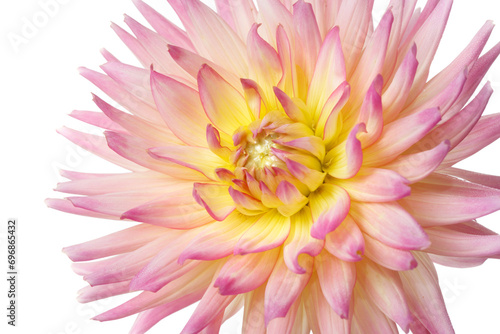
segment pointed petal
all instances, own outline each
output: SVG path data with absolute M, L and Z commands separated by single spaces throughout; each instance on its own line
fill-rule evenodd
M 435 173 L 416 184 L 412 185 L 412 195 L 402 200 L 401 203 L 423 226 L 447 225 L 466 221 L 480 217 L 500 209 L 500 190 L 495 189 L 468 182 L 449 176 Z
M 411 184 L 419 181 L 430 175 L 433 171 L 437 169 L 448 153 L 450 149 L 450 142 L 446 140 L 433 148 L 426 151 L 406 155 L 402 155 L 395 160 L 382 167 L 384 168 L 392 170 L 408 180 Z
M 219 288 L 220 295 L 235 295 L 249 292 L 254 290 L 266 282 L 274 267 L 280 253 L 279 249 L 274 249 L 269 251 L 258 253 L 242 255 L 237 255 L 230 257 L 228 261 L 222 268 L 213 286 Z
M 346 190 L 352 200 L 363 202 L 384 202 L 395 201 L 410 195 L 410 188 L 406 179 L 397 173 L 387 169 L 371 168 L 362 168 L 355 177 L 347 180 L 335 180 L 335 184 Z
M 395 121 L 386 125 L 379 140 L 374 144 L 363 151 L 363 161 L 365 166 L 380 166 L 393 160 L 407 149 L 424 137 L 441 119 L 441 115 L 438 109 L 428 109 Z
M 206 140 L 204 134 L 205 127 L 209 121 L 204 112 L 197 92 L 193 89 L 169 77 L 163 75 L 155 71 L 151 71 L 151 88 L 156 105 L 164 121 L 175 135 L 184 142 L 189 145 L 200 146 L 206 146 Z
M 405 291 L 408 304 L 413 313 L 416 317 L 425 327 L 431 333 L 454 333 L 453 327 L 450 321 L 438 281 L 434 266 L 432 262 L 426 254 L 421 252 L 415 252 L 415 257 L 418 262 L 418 266 L 412 270 L 399 273 Z M 428 282 L 422 285 L 421 282 Z
M 289 270 L 284 261 L 282 256 L 280 255 L 276 264 L 268 280 L 265 292 L 265 323 L 268 324 L 272 320 L 278 317 L 284 317 L 292 305 L 302 292 L 308 282 L 312 272 L 313 262 L 312 258 L 307 262 L 305 267 L 306 273 L 302 274 L 296 274 Z
M 350 213 L 360 228 L 367 234 L 391 247 L 405 250 L 424 249 L 430 245 L 429 238 L 416 220 L 396 202 L 384 203 L 364 203 L 352 202 Z
M 347 319 L 349 316 L 349 310 L 353 291 L 356 280 L 356 268 L 354 263 L 343 261 L 331 255 L 327 252 L 323 252 L 320 256 L 317 257 L 318 261 L 317 272 L 322 292 L 329 305 L 342 319 Z
M 357 266 L 358 280 L 361 285 L 373 303 L 386 315 L 392 320 L 396 322 L 407 333 L 412 319 L 411 313 L 408 307 L 402 283 L 398 273 L 382 267 L 368 260 L 364 260 L 362 265 Z
M 230 135 L 242 125 L 247 125 L 252 121 L 250 112 L 244 99 L 234 87 L 233 87 L 211 68 L 204 64 L 198 74 L 198 82 L 200 98 L 206 113 L 211 122 L 217 129 Z

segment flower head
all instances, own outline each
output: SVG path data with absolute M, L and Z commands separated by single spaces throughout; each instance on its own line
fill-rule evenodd
M 453 329 L 445 308 L 433 262 L 462 268 L 480 264 L 488 258 L 500 256 L 500 237 L 474 220 L 500 209 L 500 178 L 451 167 L 499 138 L 500 114 L 481 116 L 493 91 L 488 83 L 471 99 L 485 73 L 500 52 L 500 44 L 480 56 L 494 25 L 487 21 L 463 52 L 447 67 L 429 80 L 429 69 L 451 10 L 452 0 L 429 1 L 422 11 L 415 10 L 415 1 L 393 0 L 375 28 L 371 13 L 374 0 L 320 0 L 316 1 L 266 0 L 216 0 L 217 14 L 199 0 L 169 0 L 186 30 L 177 27 L 140 0 L 133 1 L 155 31 L 149 29 L 127 16 L 125 20 L 133 35 L 115 25 L 111 26 L 144 67 L 126 65 L 105 50 L 104 74 L 84 68 L 80 72 L 127 111 L 116 108 L 95 95 L 94 101 L 102 112 L 74 111 L 71 116 L 106 130 L 103 138 L 64 128 L 61 133 L 75 143 L 129 171 L 117 174 L 90 174 L 62 171 L 70 181 L 58 185 L 58 190 L 80 196 L 47 200 L 50 207 L 71 213 L 109 219 L 126 219 L 143 223 L 128 229 L 65 249 L 76 270 L 91 286 L 82 290 L 78 300 L 85 302 L 135 291 L 144 292 L 95 318 L 102 321 L 139 314 L 131 333 L 144 333 L 161 319 L 193 303 L 200 302 L 182 333 L 216 333 L 225 319 L 244 307 L 243 333 L 396 333 L 397 327 L 416 333 L 452 333 Z

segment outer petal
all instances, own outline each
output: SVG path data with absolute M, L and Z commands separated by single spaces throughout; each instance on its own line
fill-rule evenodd
M 410 188 L 406 179 L 397 173 L 386 169 L 368 168 L 362 168 L 355 177 L 347 180 L 335 180 L 335 184 L 339 185 L 347 191 L 350 197 L 354 200 L 362 202 L 384 202 L 395 201 L 410 195 Z
M 428 109 L 393 122 L 385 126 L 380 138 L 376 143 L 364 150 L 364 165 L 371 166 L 379 166 L 393 160 L 407 149 L 424 137 L 439 121 L 441 117 L 439 110 L 435 109 Z
M 418 266 L 412 270 L 399 273 L 406 295 L 409 306 L 412 312 L 430 333 L 455 333 L 449 318 L 439 284 L 437 275 L 433 264 L 427 254 L 415 251 L 414 255 L 418 262 Z M 427 282 L 424 284 L 421 282 Z
M 266 282 L 273 269 L 280 254 L 279 249 L 274 249 L 269 251 L 258 253 L 243 255 L 238 255 L 230 257 L 228 261 L 222 268 L 214 284 L 215 287 L 219 288 L 219 293 L 223 295 L 235 295 L 253 291 Z
M 280 255 L 273 271 L 267 283 L 265 294 L 265 321 L 268 325 L 270 321 L 278 317 L 284 317 L 292 305 L 302 292 L 302 291 L 308 282 L 312 272 L 313 260 L 310 259 L 304 269 L 306 269 L 306 273 L 302 274 L 296 274 L 288 269 L 283 259 L 282 255 Z
M 358 225 L 364 232 L 378 240 L 392 247 L 406 250 L 423 249 L 427 248 L 430 244 L 429 239 L 423 230 L 414 218 L 399 205 L 395 202 L 389 203 L 364 203 L 352 202 L 350 213 Z
M 193 89 L 169 77 L 163 75 L 151 70 L 151 88 L 156 105 L 165 122 L 176 136 L 189 145 L 202 146 L 206 146 L 206 140 L 204 133 L 206 125 L 209 121 L 204 112 L 197 92 Z
M 168 161 L 198 171 L 212 180 L 216 180 L 215 169 L 227 166 L 227 162 L 222 159 L 207 148 L 188 146 L 162 146 L 149 149 L 149 153 L 152 157 L 161 161 Z
M 406 301 L 405 294 L 398 272 L 394 272 L 375 264 L 368 260 L 364 260 L 357 268 L 359 282 L 373 303 L 386 315 L 392 320 L 399 324 L 405 332 L 408 332 L 412 317 Z
M 356 280 L 356 268 L 353 262 L 345 262 L 331 255 L 327 252 L 323 252 L 320 256 L 317 257 L 317 273 L 322 292 L 329 305 L 342 319 L 347 319 L 349 316 L 349 311 L 352 294 Z
M 440 144 L 429 150 L 417 153 L 405 155 L 402 155 L 390 163 L 383 167 L 394 171 L 403 177 L 407 179 L 411 184 L 419 181 L 430 175 L 433 171 L 437 169 L 448 153 L 450 149 L 450 142 L 446 140 Z
M 480 217 L 500 209 L 500 191 L 495 189 L 472 183 L 463 181 L 457 178 L 435 173 L 422 181 L 412 186 L 412 195 L 400 201 L 402 205 L 424 226 L 447 225 L 466 221 Z

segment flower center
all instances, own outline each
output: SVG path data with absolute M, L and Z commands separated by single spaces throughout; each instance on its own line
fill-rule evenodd
M 251 170 L 255 168 L 274 167 L 282 166 L 282 162 L 272 153 L 271 149 L 272 147 L 276 148 L 277 146 L 273 141 L 276 137 L 276 135 L 272 134 L 271 135 L 263 136 L 257 139 L 255 143 L 248 143 L 244 152 L 248 157 L 245 166 L 246 167 Z

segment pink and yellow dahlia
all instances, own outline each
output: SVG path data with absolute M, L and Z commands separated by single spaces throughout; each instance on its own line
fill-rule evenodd
M 500 178 L 451 167 L 500 138 L 500 114 L 481 116 L 493 91 L 488 83 L 471 98 L 500 50 L 500 44 L 481 55 L 494 24 L 487 22 L 464 50 L 450 65 L 429 80 L 429 69 L 451 10 L 452 0 L 429 0 L 423 10 L 415 9 L 416 0 L 393 0 L 375 28 L 371 14 L 374 0 L 235 0 L 216 0 L 217 13 L 198 0 L 168 0 L 185 28 L 177 27 L 141 0 L 134 1 L 154 31 L 127 16 L 124 20 L 134 35 L 115 25 L 111 26 L 143 66 L 126 65 L 105 50 L 104 74 L 83 67 L 80 72 L 122 107 L 117 109 L 95 95 L 94 101 L 102 112 L 74 111 L 71 116 L 104 129 L 104 138 L 65 128 L 59 132 L 76 144 L 129 171 L 116 174 L 89 174 L 63 170 L 62 175 L 71 181 L 59 184 L 56 190 L 81 196 L 47 200 L 49 206 L 62 211 L 99 218 L 136 220 L 142 224 L 63 250 L 75 263 L 74 268 L 90 285 L 79 294 L 79 301 L 86 302 L 135 291 L 144 291 L 126 302 L 94 318 L 103 321 L 139 314 L 131 333 L 144 333 L 165 316 L 200 301 L 182 333 L 218 333 L 221 323 L 244 308 L 242 333 L 398 333 L 398 328 L 415 333 L 453 333 L 433 263 L 456 267 L 474 266 L 500 256 L 500 237 L 474 220 L 500 209 Z

